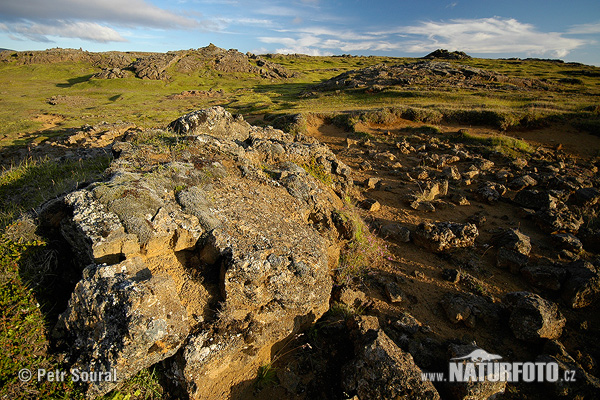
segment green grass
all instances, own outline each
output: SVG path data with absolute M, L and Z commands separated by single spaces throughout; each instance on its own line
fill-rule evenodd
M 323 165 L 317 163 L 316 160 L 311 160 L 310 163 L 306 163 L 301 165 L 306 171 L 310 175 L 323 183 L 328 186 L 331 186 L 333 183 L 333 178 L 331 174 L 324 169 Z
M 351 220 L 354 227 L 354 236 L 344 247 L 341 252 L 338 266 L 336 269 L 335 279 L 338 284 L 349 284 L 352 280 L 362 278 L 365 273 L 371 269 L 380 267 L 386 262 L 391 259 L 391 255 L 383 241 L 372 232 L 358 214 L 353 205 L 347 204 L 345 210 L 342 214 L 344 219 Z
M 77 160 L 62 162 L 55 160 L 44 159 L 40 160 L 25 160 L 18 165 L 2 170 L 0 174 L 0 232 L 23 212 L 34 208 L 45 201 L 55 197 L 60 194 L 75 189 L 78 184 L 98 178 L 103 171 L 107 168 L 111 157 L 105 156 L 97 159 Z
M 484 136 L 471 134 L 467 132 L 459 132 L 453 139 L 453 140 L 464 143 L 484 146 L 489 151 L 498 151 L 503 154 L 510 157 L 515 157 L 529 154 L 535 150 L 525 141 L 515 138 L 503 135 L 496 135 L 498 134 Z
M 567 116 L 597 104 L 597 97 L 600 93 L 600 75 L 597 67 L 536 61 L 472 59 L 460 63 L 495 71 L 519 78 L 537 78 L 551 85 L 552 90 L 503 90 L 500 84 L 496 90 L 457 89 L 447 90 L 434 87 L 404 87 L 392 88 L 376 93 L 367 93 L 359 89 L 323 93 L 311 91 L 313 85 L 349 70 L 362 68 L 380 63 L 397 64 L 416 60 L 384 57 L 315 57 L 273 55 L 265 57 L 299 74 L 297 78 L 286 80 L 266 80 L 250 74 L 229 74 L 208 69 L 186 74 L 177 71 L 175 65 L 166 71 L 170 78 L 164 81 L 143 80 L 133 77 L 109 80 L 88 79 L 101 68 L 83 62 L 22 65 L 7 63 L 0 65 L 0 139 L 0 145 L 25 144 L 29 134 L 42 138 L 51 137 L 52 132 L 40 132 L 41 124 L 33 119 L 39 114 L 54 114 L 63 118 L 59 126 L 49 129 L 55 131 L 103 121 L 123 120 L 145 127 L 160 126 L 191 110 L 220 104 L 232 112 L 245 114 L 362 111 L 380 109 L 369 116 L 382 123 L 398 115 L 411 120 L 434 124 L 451 117 L 502 128 L 539 120 L 549 115 Z M 172 95 L 187 90 L 204 90 L 224 89 L 224 96 L 211 98 L 193 97 L 181 99 L 168 99 Z M 53 96 L 65 96 L 73 101 L 55 105 L 48 104 L 48 99 Z M 565 79 L 577 79 L 580 84 L 564 83 Z

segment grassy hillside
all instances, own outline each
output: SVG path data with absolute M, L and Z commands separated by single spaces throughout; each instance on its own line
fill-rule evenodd
M 314 111 L 340 111 L 400 106 L 408 106 L 437 109 L 443 111 L 480 109 L 514 113 L 520 118 L 536 119 L 550 115 L 563 115 L 596 110 L 600 93 L 600 68 L 581 65 L 544 61 L 470 59 L 452 62 L 495 71 L 512 77 L 535 78 L 551 84 L 553 90 L 486 90 L 460 89 L 450 90 L 424 86 L 389 89 L 378 93 L 367 93 L 363 90 L 346 90 L 330 92 L 308 93 L 313 85 L 344 72 L 383 63 L 390 65 L 417 61 L 413 59 L 374 57 L 318 57 L 273 55 L 265 58 L 298 73 L 299 77 L 286 80 L 267 80 L 251 74 L 222 72 L 206 69 L 183 74 L 173 65 L 167 71 L 169 80 L 143 80 L 133 76 L 117 79 L 98 79 L 91 77 L 102 68 L 85 62 L 19 65 L 15 62 L 0 63 L 0 136 L 2 145 L 25 144 L 63 133 L 66 128 L 107 121 L 127 121 L 143 126 L 151 126 L 163 124 L 190 110 L 219 104 L 234 112 L 249 114 L 280 112 L 291 113 Z M 224 90 L 223 96 L 208 97 L 194 96 L 179 98 L 169 98 L 185 90 Z M 46 130 L 39 115 L 55 115 L 58 126 Z M 48 103 L 54 97 L 54 104 Z

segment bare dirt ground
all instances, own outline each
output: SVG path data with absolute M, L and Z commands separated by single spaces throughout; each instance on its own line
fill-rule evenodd
M 499 202 L 492 205 L 474 199 L 469 188 L 449 187 L 463 193 L 470 200 L 470 205 L 443 204 L 433 212 L 416 211 L 403 200 L 409 189 L 390 165 L 412 168 L 419 168 L 419 160 L 414 153 L 406 155 L 391 151 L 397 159 L 381 163 L 373 159 L 375 153 L 387 151 L 406 134 L 406 128 L 417 127 L 423 124 L 402 120 L 393 125 L 357 125 L 357 131 L 369 133 L 379 140 L 371 140 L 373 147 L 364 147 L 359 144 L 348 146 L 346 139 L 357 137 L 318 118 L 309 119 L 308 133 L 332 148 L 337 157 L 352 168 L 354 181 L 358 190 L 356 202 L 368 198 L 377 200 L 382 206 L 378 211 L 363 211 L 363 217 L 375 229 L 388 222 L 397 222 L 413 231 L 419 223 L 426 221 L 449 221 L 465 223 L 474 215 L 482 215 L 486 220 L 479 227 L 480 234 L 473 249 L 445 255 L 437 255 L 416 245 L 382 238 L 393 255 L 393 260 L 376 270 L 371 270 L 363 282 L 363 288 L 374 303 L 371 311 L 384 320 L 397 318 L 403 312 L 408 312 L 422 323 L 430 327 L 432 335 L 441 341 L 454 340 L 473 342 L 490 352 L 498 354 L 513 361 L 534 361 L 541 350 L 540 346 L 528 344 L 515 339 L 507 326 L 502 329 L 478 323 L 474 329 L 450 322 L 439 303 L 444 295 L 450 293 L 471 293 L 484 296 L 497 302 L 507 293 L 517 291 L 541 292 L 521 277 L 495 265 L 495 248 L 489 245 L 492 235 L 508 228 L 518 228 L 532 239 L 531 264 L 543 263 L 548 253 L 554 246 L 548 234 L 518 212 L 519 208 L 507 202 Z M 535 147 L 541 146 L 554 150 L 561 143 L 562 150 L 574 158 L 586 159 L 597 154 L 600 144 L 600 138 L 560 125 L 538 129 L 504 133 L 525 140 Z M 590 308 L 564 311 L 569 323 L 562 338 L 570 353 L 589 351 L 589 339 L 596 337 L 600 320 Z M 394 279 L 406 294 L 401 303 L 391 303 L 378 285 L 371 283 Z M 476 134 L 499 134 L 489 128 L 452 125 L 439 127 L 443 134 L 457 132 L 460 128 Z M 457 284 L 442 279 L 441 273 L 444 268 L 459 269 L 464 277 Z M 537 398 L 526 396 L 532 387 L 521 383 L 518 391 L 520 398 Z M 361 184 L 368 178 L 381 179 L 375 188 L 370 189 Z M 513 198 L 515 194 L 509 190 L 506 197 Z M 365 160 L 370 167 L 365 168 Z

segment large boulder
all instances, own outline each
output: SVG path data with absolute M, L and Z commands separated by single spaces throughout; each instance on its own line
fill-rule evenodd
M 65 312 L 60 315 L 54 334 L 62 340 L 68 342 L 72 356 L 76 358 L 72 368 L 87 372 L 93 371 L 98 374 L 113 374 L 100 379 L 90 380 L 84 384 L 88 385 L 87 394 L 92 397 L 105 394 L 116 387 L 119 383 L 134 375 L 140 370 L 174 355 L 188 336 L 190 327 L 185 308 L 181 304 L 172 278 L 167 274 L 153 275 L 138 257 L 115 265 L 90 265 L 83 271 L 83 278 L 76 286 Z
M 566 323 L 566 319 L 559 310 L 557 304 L 544 299 L 536 294 L 525 292 L 514 292 L 507 294 L 504 298 L 504 302 L 511 311 L 509 322 L 510 327 L 514 335 L 519 339 L 527 341 L 535 341 L 541 339 L 556 339 L 560 337 Z
M 138 275 L 114 276 L 115 296 L 121 296 L 116 287 L 139 287 L 135 299 L 144 304 L 157 296 L 144 288 L 161 278 L 170 299 L 180 306 L 193 334 L 165 326 L 163 334 L 183 336 L 181 350 L 167 361 L 173 378 L 192 398 L 228 398 L 232 386 L 253 377 L 257 367 L 269 358 L 272 346 L 316 320 L 328 309 L 332 285 L 331 273 L 339 258 L 339 237 L 343 236 L 338 219 L 343 203 L 338 194 L 351 185 L 349 170 L 326 146 L 300 135 L 293 136 L 272 128 L 256 128 L 219 107 L 194 113 L 170 125 L 175 130 L 150 130 L 113 145 L 117 157 L 105 173 L 109 178 L 57 200 L 40 214 L 49 221 L 45 225 L 63 237 L 77 256 L 81 268 L 90 263 L 113 264 L 93 269 L 99 271 L 122 267 L 118 262 L 141 258 L 151 279 L 147 284 Z M 75 337 L 91 337 L 78 302 L 103 302 L 107 284 L 87 270 L 57 331 Z M 126 335 L 133 329 L 120 320 L 121 313 L 110 320 L 116 329 L 111 332 L 113 342 L 127 342 L 129 347 L 116 350 L 111 367 L 127 357 L 131 374 L 160 360 L 142 355 L 147 339 L 142 335 Z M 89 345 L 76 347 L 82 357 L 88 357 Z M 177 350 L 174 345 L 159 354 L 169 357 Z M 100 312 L 98 324 L 107 323 Z M 102 387 L 95 393 L 104 393 L 109 387 Z

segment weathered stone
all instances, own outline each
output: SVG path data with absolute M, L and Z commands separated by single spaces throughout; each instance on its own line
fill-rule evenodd
M 491 182 L 485 182 L 477 189 L 476 194 L 480 200 L 484 201 L 490 204 L 496 203 L 506 192 L 506 187 L 502 184 Z
M 516 229 L 509 229 L 494 237 L 493 240 L 494 244 L 498 247 L 497 260 L 497 265 L 502 268 L 508 268 L 514 273 L 518 273 L 521 268 L 527 264 L 529 255 L 531 248 L 530 238 L 526 235 Z
M 375 159 L 380 161 L 391 162 L 395 160 L 396 158 L 397 157 L 390 152 L 384 152 L 382 153 L 377 153 L 374 157 Z
M 445 167 L 442 171 L 442 177 L 443 177 L 450 180 L 458 181 L 461 179 L 461 175 L 457 167 L 455 166 L 447 166 L 449 167 Z
M 401 312 L 397 320 L 392 323 L 393 327 L 400 330 L 402 332 L 411 335 L 417 334 L 423 325 L 423 324 L 410 314 L 406 312 Z
M 459 248 L 471 247 L 479 234 L 477 227 L 473 224 L 464 224 L 449 222 L 440 222 L 436 223 L 424 222 L 419 224 L 413 236 L 415 243 L 434 252 L 441 252 L 453 250 Z
M 77 358 L 74 367 L 84 371 L 108 372 L 116 370 L 118 381 L 99 381 L 86 383 L 88 396 L 95 396 L 105 394 L 139 371 L 175 354 L 188 335 L 190 329 L 185 308 L 181 304 L 173 280 L 167 275 L 152 275 L 140 259 L 132 259 L 112 266 L 100 265 L 91 265 L 84 270 L 83 278 L 77 285 L 69 301 L 67 310 L 60 315 L 54 334 L 68 342 L 71 347 L 71 353 Z
M 366 179 L 365 180 L 362 185 L 368 189 L 374 189 L 376 186 L 381 180 L 382 179 L 376 178 L 371 177 Z
M 447 387 L 453 399 L 460 400 L 482 400 L 493 399 L 496 395 L 504 393 L 506 386 L 506 380 L 493 375 L 493 371 L 491 367 L 490 369 L 485 370 L 489 373 L 481 378 L 484 380 L 477 379 L 466 382 L 458 382 L 448 383 Z M 489 355 L 489 353 L 473 345 L 463 345 L 451 344 L 449 347 L 449 354 L 452 362 L 463 363 L 467 365 L 463 368 L 468 368 L 472 365 L 475 371 L 478 371 L 480 363 L 475 360 L 467 359 L 463 361 L 459 360 L 452 361 L 452 359 L 459 359 L 474 353 L 478 352 Z M 480 360 L 482 363 L 499 362 L 499 360 L 489 359 L 491 360 Z
M 535 341 L 541 339 L 556 339 L 560 337 L 566 322 L 565 318 L 559 310 L 556 304 L 542 298 L 539 295 L 527 292 L 513 292 L 508 294 L 504 297 L 503 302 L 508 305 L 511 312 L 509 320 L 510 327 L 514 335 L 519 339 L 527 341 Z
M 215 137 L 224 138 L 231 140 L 245 141 L 249 136 L 251 126 L 241 118 L 234 117 L 222 107 L 212 107 L 212 108 L 195 111 L 181 117 L 169 124 L 169 128 L 182 135 L 192 135 L 207 134 Z
M 589 207 L 597 204 L 600 199 L 600 191 L 596 188 L 592 187 L 583 188 L 579 189 L 575 192 L 575 199 L 578 204 L 585 207 Z
M 486 326 L 499 328 L 501 323 L 504 312 L 503 306 L 492 302 L 488 299 L 481 296 L 471 294 L 461 295 L 448 293 L 441 298 L 440 304 L 444 310 L 448 319 L 453 323 L 457 323 L 461 322 L 466 326 L 470 328 L 474 328 L 479 320 Z M 466 282 L 470 282 L 468 273 L 463 279 Z
M 458 283 L 460 280 L 460 271 L 456 269 L 454 269 L 444 268 L 441 273 L 441 275 L 443 279 L 452 283 Z
M 545 191 L 525 189 L 518 192 L 515 197 L 514 200 L 516 203 L 523 207 L 536 210 L 549 209 L 554 209 L 557 207 L 558 199 Z
M 325 146 L 300 134 L 292 136 L 276 129 L 251 127 L 240 118 L 218 108 L 196 112 L 171 126 L 187 136 L 180 139 L 181 149 L 174 153 L 159 141 L 143 140 L 164 131 L 148 131 L 138 140 L 130 140 L 127 146 L 118 146 L 118 154 L 106 173 L 109 180 L 93 184 L 54 203 L 67 210 L 55 215 L 58 222 L 47 222 L 55 230 L 58 226 L 75 251 L 86 255 L 88 262 L 99 260 L 115 263 L 140 253 L 148 266 L 152 286 L 157 279 L 173 279 L 162 288 L 170 291 L 169 299 L 183 303 L 183 315 L 194 320 L 195 329 L 176 356 L 169 359 L 167 367 L 178 385 L 192 398 L 226 398 L 232 387 L 254 375 L 258 365 L 266 360 L 273 345 L 312 323 L 328 310 L 332 286 L 331 273 L 339 259 L 339 236 L 351 239 L 352 232 L 343 233 L 334 215 L 342 216 L 343 203 L 336 193 L 344 193 L 341 187 L 351 185 L 349 169 Z M 121 278 L 115 278 L 126 287 L 139 287 L 140 303 L 154 298 L 141 276 Z M 85 279 L 79 283 L 98 295 L 88 301 L 103 301 L 103 282 L 89 282 Z M 67 321 L 75 332 L 87 329 L 74 314 Z M 138 368 L 136 355 L 132 353 L 130 367 Z M 119 243 L 107 250 L 106 242 Z M 148 357 L 144 362 L 157 363 L 154 358 Z M 40 213 L 52 218 L 50 210 Z M 320 179 L 324 173 L 331 179 Z M 137 246 L 124 246 L 129 241 Z
M 495 165 L 492 161 L 485 159 L 482 158 L 478 160 L 476 164 L 477 168 L 481 171 L 486 171 L 491 170 L 494 166 Z
M 513 190 L 514 190 L 518 191 L 528 187 L 535 186 L 539 183 L 529 175 L 524 175 L 518 178 L 517 178 L 510 182 L 509 187 Z
M 404 300 L 406 295 L 404 293 L 397 283 L 390 281 L 385 283 L 384 287 L 385 293 L 390 302 L 395 303 L 399 303 Z
M 555 291 L 560 290 L 562 284 L 566 278 L 567 274 L 567 270 L 565 268 L 543 265 L 537 265 L 535 266 L 527 266 L 521 269 L 520 272 L 524 279 L 532 285 L 540 288 Z
M 340 303 L 345 304 L 349 306 L 354 308 L 358 308 L 367 303 L 367 298 L 364 292 L 345 287 L 340 291 L 339 298 Z
M 471 306 L 466 300 L 459 296 L 445 296 L 440 303 L 450 321 L 455 324 L 464 321 L 468 325 L 474 325 L 474 323 L 470 323 L 468 320 L 471 315 Z
M 600 271 L 592 264 L 586 261 L 577 261 L 570 264 L 567 269 L 568 273 L 568 277 L 564 283 L 561 295 L 562 299 L 572 308 L 581 308 L 589 306 L 600 297 Z
M 397 241 L 406 243 L 410 242 L 411 238 L 411 234 L 410 229 L 407 228 L 398 223 L 392 222 L 384 224 L 380 229 L 381 236 L 385 238 L 389 238 Z
M 575 236 L 571 234 L 567 233 L 553 233 L 552 238 L 554 243 L 561 248 L 564 249 L 577 252 L 582 250 L 583 246 L 582 242 Z
M 361 207 L 362 208 L 370 212 L 376 212 L 380 210 L 381 209 L 381 205 L 377 200 L 373 199 L 366 199 L 360 203 Z
M 550 363 L 554 363 L 558 364 L 558 376 L 568 376 L 573 379 L 558 379 L 554 382 L 547 381 L 545 385 L 551 389 L 550 395 L 560 398 L 570 398 L 593 399 L 600 398 L 600 380 L 596 377 L 584 370 L 568 353 L 562 343 L 556 340 L 551 340 L 544 347 L 545 354 L 537 357 L 535 361 L 546 364 Z
M 84 266 L 91 263 L 116 263 L 121 259 L 140 252 L 140 246 L 136 236 L 126 232 L 117 215 L 108 210 L 106 206 L 95 200 L 93 195 L 87 191 L 78 191 L 69 194 L 64 198 L 64 202 L 72 211 L 73 218 L 62 220 L 61 227 L 62 236 L 68 241 L 80 258 L 80 263 Z
M 440 399 L 439 395 L 432 383 L 422 380 L 420 368 L 415 364 L 412 356 L 401 349 L 379 328 L 375 317 L 360 317 L 356 334 L 357 338 L 355 342 L 355 359 L 343 367 L 342 372 L 343 379 L 342 384 L 343 389 L 348 392 L 355 392 L 361 400 L 405 398 L 411 397 L 426 400 Z M 369 323 L 360 321 L 360 319 L 371 319 Z
M 565 231 L 573 233 L 577 233 L 580 227 L 583 223 L 582 217 L 579 217 L 569 210 L 568 207 L 563 205 L 564 206 L 554 209 L 547 209 L 536 212 L 535 220 L 539 227 L 549 232 Z

